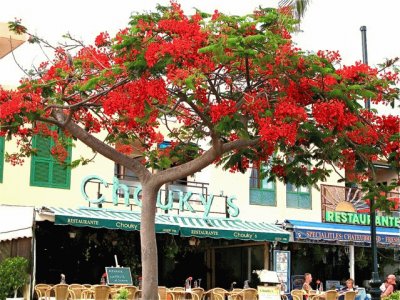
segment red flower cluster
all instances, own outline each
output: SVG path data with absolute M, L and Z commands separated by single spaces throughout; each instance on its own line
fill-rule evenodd
M 345 104 L 339 100 L 333 99 L 328 102 L 318 102 L 313 104 L 313 108 L 312 112 L 315 119 L 318 125 L 322 126 L 330 130 L 336 129 L 341 130 L 346 127 L 353 125 L 357 121 L 357 117 L 347 111 Z
M 232 100 L 223 100 L 219 103 L 210 105 L 210 116 L 213 123 L 217 123 L 220 119 L 226 116 L 228 116 L 236 112 L 237 108 L 236 107 L 236 102 Z
M 95 39 L 95 45 L 100 48 L 106 46 L 110 44 L 110 37 L 108 33 L 106 32 L 101 32 Z

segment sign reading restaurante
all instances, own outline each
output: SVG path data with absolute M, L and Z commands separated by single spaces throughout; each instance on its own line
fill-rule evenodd
M 344 212 L 330 211 L 325 211 L 325 221 L 333 223 L 351 224 L 358 225 L 370 225 L 370 215 L 363 213 Z M 383 227 L 400 227 L 400 218 L 394 216 L 386 215 L 384 216 L 376 216 L 376 225 Z

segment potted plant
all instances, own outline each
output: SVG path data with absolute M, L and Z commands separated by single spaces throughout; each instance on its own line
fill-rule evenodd
M 15 297 L 11 299 L 17 298 L 18 294 L 22 294 L 22 287 L 29 282 L 29 275 L 27 271 L 28 267 L 28 260 L 23 257 L 14 257 L 10 258 L 7 258 L 0 263 L 0 300 L 3 300 L 9 297 Z
M 129 295 L 129 291 L 126 289 L 124 288 L 120 288 L 122 289 L 119 289 L 118 293 L 115 299 L 118 300 L 127 300 Z

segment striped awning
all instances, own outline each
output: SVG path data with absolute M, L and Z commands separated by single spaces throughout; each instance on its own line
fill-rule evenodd
M 136 231 L 140 230 L 140 212 L 113 210 L 97 208 L 82 208 L 78 209 L 66 208 L 59 208 L 51 207 L 47 210 L 54 215 L 54 221 L 56 225 L 70 225 L 78 227 L 91 227 L 96 228 L 119 229 L 130 231 Z M 179 234 L 179 225 L 172 223 L 166 215 L 156 215 L 155 228 L 157 233 L 167 233 L 175 235 Z
M 275 241 L 288 243 L 289 239 L 290 233 L 280 228 L 276 225 L 262 222 L 253 222 L 236 219 L 224 219 L 204 218 L 178 215 L 156 215 L 155 221 L 156 233 L 167 233 L 186 237 L 215 238 L 260 241 Z M 127 230 L 140 230 L 140 212 L 113 210 L 101 208 L 82 208 L 78 209 L 49 207 L 51 208 L 42 208 L 42 213 L 54 216 L 54 221 L 56 225 L 70 225 L 80 227 L 86 227 L 116 229 Z
M 32 207 L 21 206 L 5 205 L 0 205 L 0 242 L 3 241 L 16 239 L 23 238 L 31 238 L 33 230 L 32 231 L 33 224 L 34 208 Z
M 229 239 L 261 241 L 275 241 L 288 243 L 290 233 L 280 228 L 276 225 L 262 222 L 254 222 L 235 219 L 216 219 L 210 218 L 206 219 L 202 218 L 185 216 L 171 216 L 169 217 L 180 226 L 180 235 L 188 237 L 192 236 L 202 238 L 206 237 L 220 239 L 218 238 Z

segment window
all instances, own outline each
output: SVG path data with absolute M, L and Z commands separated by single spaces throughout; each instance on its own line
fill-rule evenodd
M 310 191 L 309 187 L 305 187 L 303 186 L 297 187 L 293 184 L 287 183 L 286 188 L 286 195 L 287 207 L 292 208 L 311 209 L 311 200 Z
M 122 180 L 133 181 L 137 181 L 138 179 L 134 172 L 123 166 L 119 164 L 115 164 L 114 167 L 114 174 L 118 179 Z
M 3 176 L 4 160 L 4 149 L 5 141 L 4 137 L 0 137 L 0 183 L 3 182 Z
M 70 185 L 71 168 L 67 164 L 71 162 L 71 146 L 68 147 L 68 156 L 65 162 L 66 164 L 62 164 L 59 162 L 51 155 L 50 150 L 54 145 L 54 141 L 50 137 L 36 136 L 33 139 L 33 148 L 37 149 L 36 155 L 32 155 L 31 164 L 30 185 L 33 186 L 47 187 L 69 189 Z
M 263 166 L 260 168 L 252 168 L 250 178 L 250 204 L 255 205 L 276 206 L 275 191 L 275 184 L 272 182 L 268 182 L 268 178 L 262 178 L 261 173 L 267 170 L 268 166 Z

